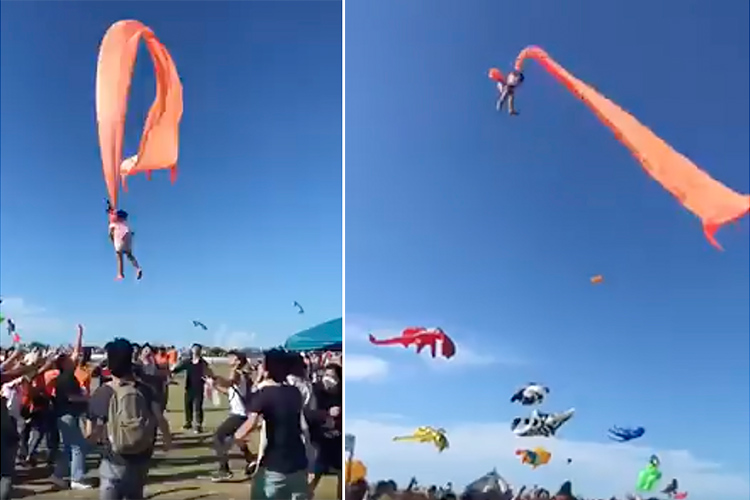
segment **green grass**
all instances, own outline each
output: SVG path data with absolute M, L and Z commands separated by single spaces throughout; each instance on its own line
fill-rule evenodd
M 205 402 L 204 433 L 199 435 L 183 431 L 184 417 L 182 407 L 183 389 L 181 380 L 179 385 L 171 385 L 167 416 L 173 432 L 173 447 L 167 454 L 157 448 L 146 489 L 146 497 L 162 500 L 176 500 L 249 499 L 250 481 L 244 479 L 244 461 L 234 448 L 232 452 L 230 465 L 235 474 L 233 482 L 213 483 L 204 478 L 217 470 L 217 462 L 211 446 L 211 433 L 223 421 L 227 414 L 226 408 L 213 408 L 210 402 Z M 61 491 L 54 488 L 38 467 L 32 470 L 20 469 L 17 484 L 17 496 L 35 495 L 38 500 L 77 499 L 98 499 L 97 488 L 87 491 Z M 315 494 L 316 500 L 336 499 L 336 477 L 326 477 L 321 482 Z M 88 471 L 87 477 L 92 484 L 98 485 L 98 457 L 92 453 L 87 459 Z M 250 449 L 257 451 L 257 436 L 253 436 Z

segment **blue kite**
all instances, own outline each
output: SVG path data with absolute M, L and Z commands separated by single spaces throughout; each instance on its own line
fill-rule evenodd
M 642 437 L 645 433 L 645 429 L 643 427 L 629 428 L 622 428 L 615 426 L 609 429 L 609 436 L 611 440 L 623 443 Z
M 199 321 L 195 320 L 192 321 L 194 327 L 199 327 L 205 331 L 208 329 L 206 325 L 203 323 Z
M 296 301 L 294 301 L 294 308 L 295 306 L 298 310 L 298 314 L 304 314 L 305 311 L 300 303 Z

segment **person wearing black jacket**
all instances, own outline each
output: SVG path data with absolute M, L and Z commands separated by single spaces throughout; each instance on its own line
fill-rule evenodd
M 193 418 L 195 415 L 195 432 L 199 434 L 203 432 L 203 421 L 204 417 L 203 410 L 205 377 L 212 375 L 206 361 L 202 356 L 202 346 L 196 343 L 191 346 L 191 357 L 177 364 L 172 370 L 173 375 L 184 371 L 186 374 L 184 404 L 185 418 L 185 423 L 182 429 L 189 430 L 193 428 Z

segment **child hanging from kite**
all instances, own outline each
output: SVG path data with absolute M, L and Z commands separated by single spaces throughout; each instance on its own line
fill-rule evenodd
M 119 281 L 124 278 L 124 271 L 123 256 L 127 257 L 136 271 L 136 279 L 140 280 L 142 277 L 142 270 L 132 251 L 132 244 L 133 234 L 127 223 L 128 213 L 123 210 L 115 210 L 108 201 L 107 204 L 107 210 L 109 221 L 109 235 L 110 239 L 113 243 L 117 261 L 117 275 L 115 279 Z
M 497 88 L 499 92 L 499 96 L 496 105 L 496 110 L 501 111 L 507 101 L 509 115 L 514 116 L 519 114 L 515 109 L 514 105 L 515 93 L 516 88 L 523 82 L 524 78 L 523 73 L 517 70 L 511 71 L 505 79 L 498 69 L 494 68 L 489 71 L 489 77 L 496 82 Z

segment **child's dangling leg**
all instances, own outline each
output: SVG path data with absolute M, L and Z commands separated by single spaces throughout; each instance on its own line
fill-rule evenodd
M 518 115 L 518 113 L 515 109 L 514 104 L 514 92 L 513 94 L 512 92 L 508 94 L 508 100 L 507 98 L 508 104 L 508 110 L 510 115 L 513 116 Z
M 503 89 L 501 92 L 496 104 L 496 109 L 497 111 L 501 111 L 505 103 L 509 96 L 508 89 L 507 87 L 503 87 Z
M 133 254 L 132 252 L 126 252 L 125 254 L 132 265 L 136 271 L 136 279 L 140 280 L 142 277 L 142 270 L 137 260 Z
M 119 280 L 123 280 L 124 276 L 123 253 L 119 251 L 116 252 L 117 268 L 117 275 L 115 279 L 119 281 Z

